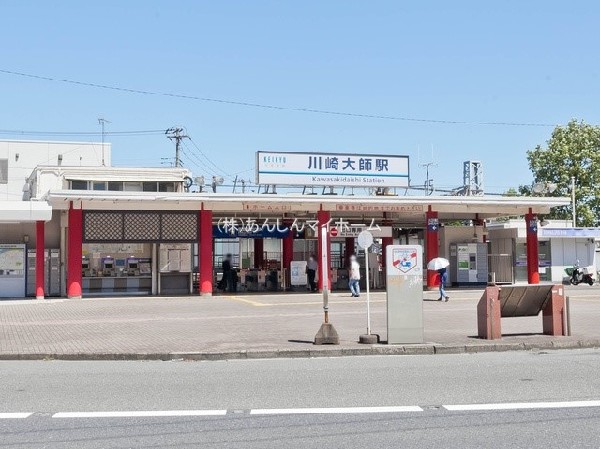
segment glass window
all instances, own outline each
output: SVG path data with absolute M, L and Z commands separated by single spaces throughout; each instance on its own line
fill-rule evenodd
M 161 192 L 175 192 L 175 184 L 172 182 L 159 182 L 158 185 L 158 191 Z
M 117 181 L 109 181 L 108 184 L 108 190 L 111 191 L 122 191 L 123 189 L 123 182 Z
M 142 183 L 140 182 L 124 182 L 123 185 L 123 190 L 126 191 L 133 191 L 138 192 L 142 191 Z
M 157 182 L 143 182 L 143 191 L 146 192 L 156 192 L 157 190 Z
M 88 183 L 87 181 L 79 180 L 72 180 L 71 183 L 71 189 L 74 190 L 88 190 Z
M 0 159 L 0 184 L 8 184 L 8 159 Z
M 106 190 L 106 182 L 102 181 L 98 182 L 99 181 L 94 181 L 93 184 L 93 190 Z

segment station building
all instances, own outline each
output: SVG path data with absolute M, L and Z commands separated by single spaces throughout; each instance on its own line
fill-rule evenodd
M 549 213 L 552 207 L 568 204 L 569 198 L 434 195 L 408 196 L 389 188 L 357 189 L 331 187 L 339 177 L 323 172 L 302 191 L 275 193 L 274 181 L 263 173 L 266 185 L 273 186 L 262 193 L 226 192 L 221 188 L 193 189 L 192 172 L 183 168 L 127 168 L 110 166 L 110 147 L 103 147 L 99 157 L 98 144 L 65 144 L 56 147 L 50 157 L 42 156 L 26 178 L 16 181 L 21 199 L 11 197 L 1 201 L 0 228 L 0 289 L 6 297 L 64 295 L 70 298 L 99 295 L 132 295 L 213 294 L 220 276 L 221 261 L 227 253 L 233 254 L 233 265 L 239 270 L 237 287 L 247 291 L 305 289 L 304 265 L 311 254 L 328 264 L 329 286 L 346 289 L 348 258 L 353 254 L 373 258 L 373 286 L 384 287 L 385 269 L 375 262 L 385 256 L 385 247 L 391 244 L 420 244 L 425 247 L 425 260 L 445 255 L 455 262 L 453 283 L 487 283 L 488 257 L 479 250 L 488 247 L 487 221 L 500 217 L 525 215 L 527 282 L 539 283 L 538 215 Z M 13 142 L 0 155 L 0 166 L 6 158 L 8 176 L 17 150 L 35 152 L 49 143 Z M 285 166 L 286 152 L 269 158 L 270 176 L 294 177 Z M 367 254 L 356 246 L 356 237 L 362 230 L 371 230 L 378 244 Z M 327 155 L 303 154 L 311 168 L 325 169 Z M 437 273 L 429 272 L 426 286 L 435 287 Z M 387 171 L 383 156 L 371 170 Z M 457 221 L 468 222 L 470 226 L 443 226 Z M 315 184 L 323 187 L 322 193 L 314 193 Z M 379 175 L 366 175 L 372 183 Z M 356 174 L 349 182 L 359 182 Z M 58 153 L 63 155 L 59 165 Z

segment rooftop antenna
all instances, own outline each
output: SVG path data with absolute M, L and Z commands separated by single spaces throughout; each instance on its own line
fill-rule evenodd
M 424 168 L 425 168 L 426 172 L 426 179 L 424 185 L 426 195 L 431 195 L 434 190 L 434 180 L 430 178 L 430 167 L 437 167 L 438 164 L 434 161 L 433 144 L 431 150 L 431 161 L 422 163 L 420 161 L 420 148 L 419 151 L 419 165 Z
M 110 124 L 111 122 L 102 117 L 100 117 L 99 119 L 98 117 L 98 122 L 101 126 L 101 135 L 102 155 L 102 166 L 105 166 L 105 150 L 104 146 L 105 136 L 105 124 Z

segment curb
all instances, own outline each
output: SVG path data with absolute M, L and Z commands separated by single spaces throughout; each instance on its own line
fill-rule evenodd
M 247 359 L 277 359 L 361 356 L 390 355 L 396 356 L 401 355 L 470 354 L 492 352 L 554 350 L 569 349 L 600 348 L 600 339 L 588 340 L 552 340 L 536 342 L 496 342 L 468 344 L 445 344 L 377 345 L 359 347 L 343 348 L 332 346 L 318 348 L 296 349 L 245 350 L 217 352 L 183 352 L 161 353 L 74 353 L 70 354 L 48 353 L 15 354 L 5 353 L 0 355 L 0 361 L 34 360 L 93 361 L 176 361 L 180 360 L 193 361 L 219 361 Z

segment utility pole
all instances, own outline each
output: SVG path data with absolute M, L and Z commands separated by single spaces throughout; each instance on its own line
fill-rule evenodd
M 184 128 L 178 127 L 172 127 L 167 129 L 165 133 L 169 139 L 175 141 L 175 167 L 181 167 L 180 148 L 181 141 L 185 138 L 190 138 L 185 132 Z
M 575 176 L 571 176 L 571 190 L 572 210 L 572 227 L 575 228 L 576 226 L 576 199 L 575 184 L 575 180 L 576 180 Z
M 101 126 L 101 139 L 102 151 L 102 166 L 105 166 L 105 150 L 104 146 L 105 136 L 105 124 L 110 123 L 112 123 L 111 122 L 101 117 L 102 118 L 98 118 L 98 122 Z

